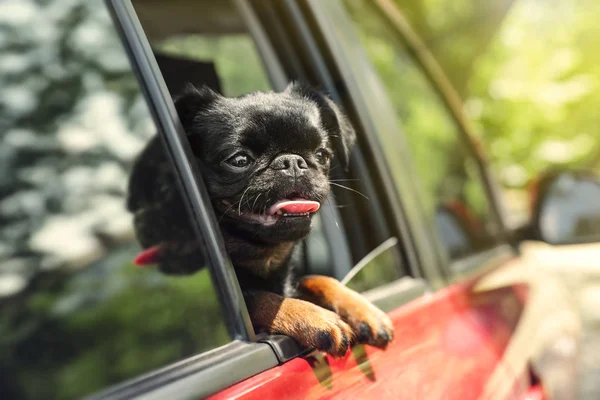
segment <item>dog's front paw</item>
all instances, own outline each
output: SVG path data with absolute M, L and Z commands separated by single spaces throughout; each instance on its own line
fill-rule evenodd
M 338 312 L 342 317 L 352 328 L 358 343 L 368 344 L 380 348 L 385 348 L 394 339 L 394 331 L 392 322 L 386 314 L 360 295 L 360 298 L 351 299 L 347 297 L 338 308 Z
M 392 321 L 386 314 L 358 293 L 344 286 L 338 281 L 332 278 L 319 276 L 312 276 L 304 279 L 301 283 L 301 287 L 306 298 L 313 302 L 336 312 L 352 329 L 358 343 L 367 344 L 381 348 L 385 348 L 393 340 L 394 332 Z
M 263 330 L 269 333 L 286 335 L 292 337 L 303 347 L 314 348 L 328 353 L 336 357 L 344 356 L 355 339 L 353 329 L 337 314 L 309 302 L 297 299 L 287 298 L 271 293 L 260 292 L 249 293 L 245 296 L 249 311 L 255 329 Z
M 297 341 L 304 347 L 311 347 L 328 353 L 335 357 L 341 357 L 345 355 L 350 347 L 355 341 L 355 336 L 352 328 L 336 314 L 320 307 L 307 302 L 302 301 L 302 311 L 292 316 L 294 327 L 287 332 L 281 332 L 293 337 Z

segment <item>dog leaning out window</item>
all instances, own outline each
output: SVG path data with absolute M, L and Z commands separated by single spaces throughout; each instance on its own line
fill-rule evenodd
M 343 356 L 353 343 L 365 343 L 384 348 L 393 338 L 393 326 L 388 316 L 357 293 L 345 287 L 335 279 L 323 276 L 297 276 L 292 253 L 296 245 L 310 233 L 312 217 L 329 194 L 330 186 L 328 178 L 331 158 L 334 153 L 343 155 L 340 161 L 345 166 L 355 139 L 355 132 L 347 119 L 329 98 L 316 90 L 292 83 L 283 93 L 256 92 L 234 98 L 226 98 L 206 88 L 189 87 L 175 100 L 176 107 L 196 160 L 203 175 L 224 240 L 241 286 L 255 330 L 290 335 L 302 345 L 325 351 L 335 356 Z M 130 177 L 128 207 L 133 214 L 137 239 L 146 250 L 137 259 L 138 264 L 156 263 L 162 272 L 170 274 L 189 274 L 199 269 L 200 246 L 194 233 L 184 221 L 188 217 L 159 138 L 155 137 L 138 157 Z

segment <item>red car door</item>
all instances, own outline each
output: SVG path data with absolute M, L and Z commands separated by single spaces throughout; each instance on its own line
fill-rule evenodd
M 315 353 L 303 358 L 297 358 L 214 395 L 210 399 L 276 399 L 287 398 L 308 399 L 331 398 L 459 399 L 463 400 L 480 398 L 490 377 L 498 367 L 518 321 L 527 293 L 526 286 L 515 286 L 472 295 L 472 285 L 458 284 L 414 301 L 389 313 L 395 325 L 395 341 L 384 351 L 367 346 L 357 346 L 343 359 L 335 359 L 325 354 Z M 514 374 L 514 379 L 503 384 L 510 388 L 504 398 L 524 398 L 530 385 L 528 371 L 524 370 Z
M 540 276 L 534 257 L 526 256 L 507 260 L 481 277 L 452 285 L 435 293 L 423 296 L 389 312 L 395 327 L 395 339 L 385 351 L 367 346 L 356 346 L 343 358 L 339 359 L 317 352 L 298 358 L 248 379 L 208 398 L 213 399 L 335 399 L 360 398 L 403 399 L 520 399 L 573 398 L 574 352 L 567 349 L 576 341 L 579 330 L 569 295 L 558 279 L 549 275 Z M 394 290 L 393 284 L 367 293 L 372 298 L 378 298 L 378 293 Z M 397 282 L 397 290 L 407 282 Z
M 213 395 L 209 399 L 310 399 L 329 398 L 333 399 L 362 398 L 411 399 L 544 399 L 545 391 L 560 393 L 569 388 L 558 388 L 552 383 L 544 386 L 532 379 L 531 366 L 540 360 L 541 354 L 549 354 L 552 343 L 575 335 L 577 330 L 556 332 L 546 337 L 542 334 L 544 322 L 555 321 L 557 311 L 564 310 L 568 321 L 563 326 L 573 326 L 573 320 L 569 319 L 568 296 L 560 291 L 560 286 L 547 277 L 542 284 L 537 282 L 525 260 L 515 259 L 505 263 L 487 276 L 465 283 L 456 284 L 408 303 L 389 312 L 395 327 L 395 339 L 385 351 L 366 346 L 356 346 L 341 360 L 316 352 L 302 358 L 297 358 Z M 550 291 L 558 302 L 552 310 L 543 306 Z

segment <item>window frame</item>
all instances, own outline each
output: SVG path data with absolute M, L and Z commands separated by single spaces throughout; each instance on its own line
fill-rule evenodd
M 319 45 L 324 53 L 328 54 L 331 66 L 335 66 L 335 78 L 336 86 L 345 85 L 339 90 L 344 93 L 344 103 L 351 112 L 356 128 L 360 130 L 364 141 L 362 145 L 369 153 L 369 163 L 383 198 L 382 202 L 394 235 L 400 240 L 402 251 L 406 254 L 413 277 L 426 279 L 434 289 L 442 287 L 448 282 L 446 272 L 443 268 L 436 242 L 432 241 L 420 203 L 412 194 L 418 190 L 413 179 L 412 166 L 405 160 L 409 157 L 390 157 L 385 149 L 400 149 L 401 153 L 408 154 L 407 144 L 398 136 L 401 131 L 397 125 L 393 111 L 385 93 L 378 87 L 370 87 L 366 81 L 367 75 L 370 82 L 379 78 L 363 50 L 353 25 L 341 1 L 331 1 L 325 2 L 305 0 L 302 3 L 321 36 Z M 400 176 L 400 182 L 391 174 L 390 165 L 401 165 L 397 170 L 408 171 Z M 399 191 L 405 194 L 400 198 Z
M 450 261 L 447 267 L 453 280 L 462 277 L 468 277 L 486 270 L 488 265 L 496 265 L 495 261 L 506 260 L 519 253 L 519 246 L 507 227 L 507 213 L 502 200 L 501 189 L 491 170 L 482 142 L 477 137 L 475 129 L 465 111 L 462 101 L 441 66 L 429 50 L 425 43 L 413 29 L 398 6 L 391 0 L 374 0 L 374 6 L 396 34 L 397 38 L 406 45 L 409 55 L 420 68 L 428 82 L 430 87 L 438 96 L 457 129 L 460 138 L 466 145 L 467 152 L 475 160 L 480 180 L 489 203 L 492 216 L 498 226 L 497 243 L 496 245 Z
M 106 3 L 127 54 L 160 136 L 176 173 L 176 177 L 192 219 L 192 224 L 203 243 L 212 280 L 221 304 L 226 325 L 232 338 L 243 340 L 254 340 L 254 334 L 250 320 L 235 273 L 227 255 L 206 188 L 196 165 L 187 161 L 194 158 L 190 148 L 173 102 L 152 51 L 131 1 L 107 0 Z
M 506 214 L 501 199 L 500 188 L 489 168 L 489 164 L 481 142 L 477 137 L 475 130 L 464 110 L 462 101 L 441 66 L 418 35 L 411 27 L 398 6 L 390 0 L 374 0 L 374 6 L 396 34 L 399 40 L 404 42 L 412 59 L 419 65 L 421 70 L 429 82 L 430 86 L 442 101 L 448 113 L 453 120 L 468 150 L 475 160 L 491 205 L 492 211 L 501 231 L 501 235 L 506 239 Z
M 348 89 L 362 120 L 365 128 L 381 158 L 387 161 L 379 170 L 384 174 L 388 174 L 393 193 L 389 193 L 390 198 L 399 203 L 415 244 L 421 270 L 434 288 L 439 288 L 456 279 L 456 270 L 461 270 L 461 276 L 470 276 L 483 270 L 495 260 L 505 260 L 515 255 L 517 251 L 505 231 L 501 204 L 495 182 L 488 169 L 481 147 L 474 137 L 461 103 L 448 93 L 453 88 L 448 84 L 443 86 L 437 81 L 430 82 L 433 90 L 440 96 L 460 134 L 467 143 L 468 151 L 473 154 L 483 182 L 486 197 L 490 205 L 492 216 L 499 226 L 498 245 L 456 260 L 450 260 L 432 224 L 427 222 L 427 215 L 415 193 L 419 193 L 414 163 L 410 161 L 410 151 L 401 128 L 396 120 L 395 113 L 380 77 L 364 51 L 354 25 L 341 1 L 321 2 L 317 0 L 303 0 L 318 23 L 322 33 L 332 50 L 332 57 L 348 84 Z M 419 37 L 406 25 L 404 30 L 395 29 L 399 39 L 406 43 L 408 34 L 413 42 Z M 429 80 L 431 72 L 423 70 L 423 63 L 415 61 Z M 389 165 L 396 165 L 395 179 L 389 170 Z M 416 51 L 423 51 L 417 44 L 416 50 L 408 54 L 414 59 Z M 398 178 L 398 171 L 407 171 Z M 398 153 L 407 155 L 399 160 Z M 361 75 L 354 72 L 358 69 L 362 71 Z
M 283 348 L 294 355 L 299 353 L 297 347 L 279 346 L 255 335 L 237 278 L 225 250 L 220 231 L 202 178 L 194 164 L 186 161 L 193 158 L 172 100 L 136 13 L 130 0 L 104 0 L 126 52 L 156 126 L 175 169 L 178 182 L 183 193 L 194 225 L 204 242 L 208 259 L 208 266 L 223 314 L 232 341 L 222 346 L 196 355 L 105 389 L 87 397 L 91 399 L 126 399 L 142 395 L 146 398 L 162 399 L 167 396 L 190 397 L 204 397 L 249 377 L 276 366 L 281 362 L 278 352 Z M 233 0 L 245 19 L 253 16 L 245 0 Z M 254 30 L 251 35 L 258 44 Z M 264 57 L 264 42 L 260 54 Z

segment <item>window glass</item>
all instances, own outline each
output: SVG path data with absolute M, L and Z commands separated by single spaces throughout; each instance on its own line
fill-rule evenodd
M 370 290 L 395 281 L 402 278 L 403 274 L 398 270 L 398 266 L 403 264 L 397 239 L 393 237 L 387 240 L 372 251 L 355 266 L 343 280 L 348 287 L 359 292 Z
M 15 0 L 0 3 L 0 185 L 0 370 L 3 398 L 28 399 L 73 399 L 231 341 L 222 319 L 220 308 L 206 268 L 193 275 L 181 277 L 162 274 L 154 267 L 135 268 L 132 261 L 141 251 L 135 236 L 132 216 L 126 208 L 127 184 L 135 158 L 157 132 L 103 2 L 99 0 Z
M 371 2 L 363 0 L 345 0 L 345 4 L 359 32 L 360 38 L 369 57 L 379 74 L 395 109 L 397 117 L 409 146 L 423 194 L 423 203 L 440 238 L 451 258 L 458 258 L 489 247 L 495 242 L 492 238 L 498 229 L 491 212 L 491 206 L 485 193 L 483 183 L 474 159 L 461 139 L 458 128 L 439 97 L 416 62 L 411 57 L 395 32 Z

